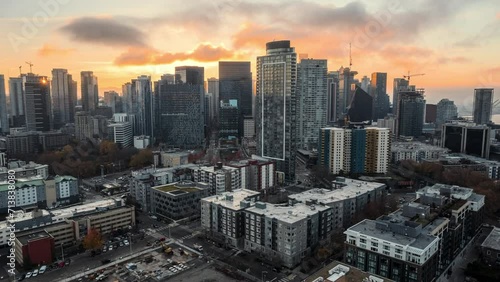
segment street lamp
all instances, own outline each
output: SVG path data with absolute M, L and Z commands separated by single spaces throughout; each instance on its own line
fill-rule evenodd
M 267 271 L 262 271 L 261 275 L 262 273 L 262 282 L 264 282 L 264 275 L 268 273 Z

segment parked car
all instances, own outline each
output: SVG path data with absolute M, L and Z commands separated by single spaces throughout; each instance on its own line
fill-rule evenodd
M 25 276 L 26 279 L 30 278 L 31 276 L 32 278 L 32 272 L 28 272 Z
M 39 272 L 39 274 L 43 274 L 47 269 L 47 266 L 46 265 L 42 265 L 44 266 L 40 267 Z
M 32 277 L 36 277 L 37 276 L 39 272 L 38 273 L 38 269 L 35 269 L 32 274 Z

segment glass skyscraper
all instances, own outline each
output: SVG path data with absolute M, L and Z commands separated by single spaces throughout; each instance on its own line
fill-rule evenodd
M 493 102 L 494 90 L 493 88 L 480 88 L 474 90 L 473 118 L 474 123 L 479 124 L 477 125 L 486 124 L 491 121 L 492 113 Z
M 290 41 L 286 40 L 282 41 L 274 41 L 266 44 L 266 55 L 257 58 L 257 69 L 256 126 L 257 146 L 258 154 L 265 158 L 275 160 L 277 165 L 277 171 L 282 173 L 283 180 L 289 183 L 295 181 L 295 165 L 297 137 L 297 122 L 296 109 L 297 105 L 296 90 L 297 68 L 297 55 L 294 48 L 290 46 Z
M 398 95 L 399 103 L 398 101 L 397 123 L 396 130 L 398 130 L 396 136 L 410 136 L 417 137 L 422 135 L 422 132 L 424 120 L 425 104 L 426 102 L 423 95 L 423 89 L 418 91 L 399 91 Z

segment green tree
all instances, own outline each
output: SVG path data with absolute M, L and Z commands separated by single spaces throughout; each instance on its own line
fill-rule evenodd
M 151 150 L 149 149 L 143 149 L 133 156 L 132 156 L 129 166 L 135 168 L 140 168 L 144 167 L 153 163 L 153 155 Z

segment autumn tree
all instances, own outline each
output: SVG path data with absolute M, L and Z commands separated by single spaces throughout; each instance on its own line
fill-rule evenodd
M 117 144 L 113 142 L 108 140 L 105 140 L 101 142 L 99 146 L 99 152 L 101 156 L 106 156 L 108 159 L 109 160 L 113 161 L 116 157 L 118 152 L 118 148 Z
M 149 149 L 143 149 L 133 156 L 132 156 L 129 166 L 135 168 L 140 168 L 144 167 L 153 163 L 153 155 L 151 150 Z
M 83 247 L 87 250 L 96 250 L 102 248 L 103 244 L 103 240 L 101 235 L 95 228 L 91 228 L 86 235 L 83 240 Z

